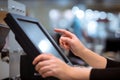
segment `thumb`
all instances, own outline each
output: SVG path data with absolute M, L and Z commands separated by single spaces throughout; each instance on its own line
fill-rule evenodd
M 71 39 L 67 37 L 61 37 L 60 39 L 60 43 L 61 47 L 65 48 L 66 49 L 70 49 L 71 43 Z

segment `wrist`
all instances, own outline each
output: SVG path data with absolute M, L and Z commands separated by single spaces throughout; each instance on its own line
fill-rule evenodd
M 89 79 L 90 76 L 91 68 L 81 67 L 73 67 L 73 68 L 70 75 L 70 80 L 89 80 L 90 78 Z
M 80 57 L 85 54 L 89 52 L 89 49 L 85 47 L 82 49 L 78 49 L 80 50 L 76 53 L 77 55 L 76 56 Z
M 75 70 L 75 67 L 71 67 L 71 69 L 69 73 L 70 80 L 75 80 L 76 75 L 75 77 L 76 73 L 77 74 Z

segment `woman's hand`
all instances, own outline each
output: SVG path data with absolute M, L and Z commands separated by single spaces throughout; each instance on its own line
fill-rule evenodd
M 62 36 L 60 38 L 60 45 L 64 48 L 70 50 L 77 56 L 81 58 L 87 63 L 91 66 L 95 68 L 105 68 L 107 63 L 106 57 L 105 59 L 103 56 L 101 56 L 85 47 L 76 36 L 72 33 L 66 30 L 62 29 L 55 29 L 55 31 L 62 34 Z
M 50 77 L 50 76 L 58 78 L 62 80 L 89 80 L 89 77 L 91 69 L 87 68 L 76 67 L 70 66 L 61 60 L 51 54 L 42 54 L 38 56 L 34 59 L 33 64 L 37 66 L 35 66 L 36 71 L 38 71 L 41 76 L 45 78 L 46 77 Z
M 61 47 L 67 50 L 71 50 L 76 56 L 80 56 L 78 55 L 83 52 L 85 49 L 86 51 L 86 48 L 74 34 L 66 30 L 62 29 L 55 29 L 55 32 L 61 33 L 62 35 L 59 40 L 60 44 Z
M 48 77 L 53 76 L 63 80 L 71 80 L 70 73 L 71 70 L 72 72 L 71 68 L 72 70 L 71 66 L 67 65 L 66 63 L 52 55 L 53 54 L 42 54 L 38 56 L 34 59 L 33 64 L 37 66 L 35 66 L 36 71 L 38 71 L 41 76 L 44 77 Z

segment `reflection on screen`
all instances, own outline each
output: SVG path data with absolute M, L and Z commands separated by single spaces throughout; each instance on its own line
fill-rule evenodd
M 28 22 L 20 20 L 19 21 L 22 26 L 20 27 L 22 28 L 25 33 L 26 31 L 26 33 L 29 38 L 38 49 L 43 52 L 47 53 L 51 53 L 57 57 L 63 60 L 64 60 L 56 49 L 48 39 L 45 35 L 44 33 L 43 35 L 43 33 L 36 23 Z

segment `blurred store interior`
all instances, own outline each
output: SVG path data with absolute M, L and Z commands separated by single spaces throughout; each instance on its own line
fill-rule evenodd
M 100 55 L 119 61 L 120 61 L 120 0 L 0 0 L 0 49 L 3 45 L 3 47 L 0 53 L 0 80 L 3 79 L 11 78 L 16 80 L 18 79 L 19 80 L 20 72 L 20 57 L 21 55 L 25 55 L 25 53 L 16 40 L 15 40 L 13 32 L 11 31 L 4 21 L 5 15 L 10 12 L 18 14 L 35 18 L 37 18 L 41 24 L 45 27 L 50 34 L 57 43 L 59 45 L 58 41 L 58 37 L 56 35 L 53 30 L 55 28 L 61 28 L 66 29 L 74 33 L 81 41 L 85 46 L 94 51 Z M 76 65 L 81 64 L 79 65 L 87 66 L 87 64 L 79 58 L 73 55 L 72 52 L 68 52 L 64 51 L 67 56 L 68 56 L 72 63 Z M 20 4 L 20 5 L 17 4 L 21 3 Z M 3 40 L 5 40 L 5 44 L 4 41 Z M 13 4 L 11 5 L 8 4 Z

